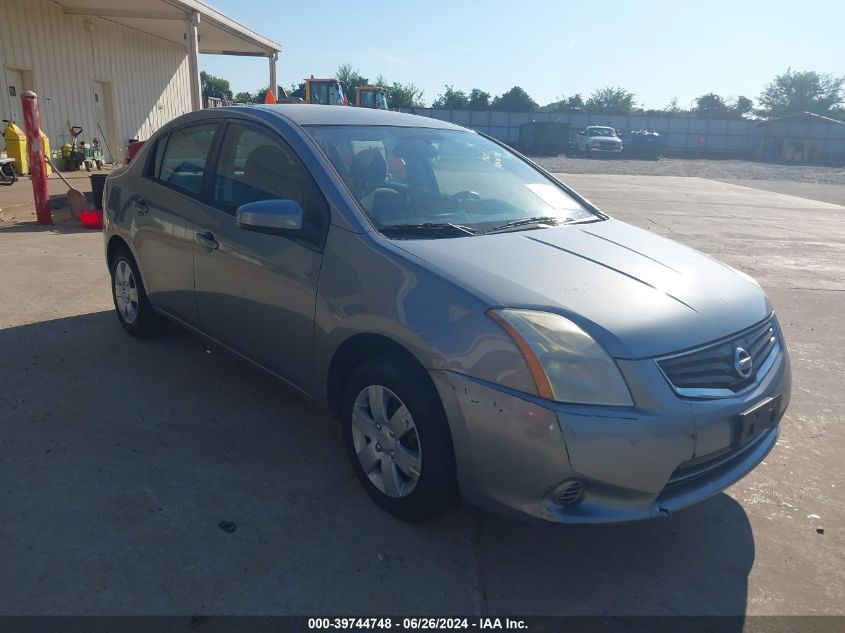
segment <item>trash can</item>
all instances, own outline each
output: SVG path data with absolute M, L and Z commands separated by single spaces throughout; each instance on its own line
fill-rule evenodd
M 95 209 L 103 210 L 103 203 L 104 187 L 107 176 L 107 174 L 92 174 L 90 177 L 92 188 L 92 195 Z
M 11 121 L 7 121 L 6 127 L 4 131 L 4 137 L 6 145 L 6 150 L 8 157 L 14 159 L 14 166 L 15 170 L 18 175 L 28 174 L 29 168 L 27 153 L 27 142 L 25 133 Z
M 40 137 L 41 139 L 43 152 L 45 157 L 51 157 L 51 149 L 49 139 L 46 135 L 42 129 Z M 52 173 L 52 169 L 49 161 L 45 161 L 46 163 L 46 172 L 48 175 Z
M 127 155 L 126 162 L 128 165 L 137 153 L 144 145 L 145 141 L 139 141 L 135 139 L 130 139 L 129 144 L 127 148 Z

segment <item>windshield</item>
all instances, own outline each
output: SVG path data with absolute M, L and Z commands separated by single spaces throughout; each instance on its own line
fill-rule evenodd
M 587 128 L 587 132 L 588 136 L 594 136 L 615 137 L 616 133 L 613 128 L 605 127 L 591 127 Z
M 467 131 L 375 126 L 311 126 L 307 130 L 325 152 L 375 226 L 380 228 L 458 225 L 464 229 L 456 235 L 479 233 L 513 222 L 541 217 L 545 222 L 529 222 L 519 226 L 519 230 L 535 228 L 540 224 L 554 224 L 585 220 L 599 220 L 599 216 L 585 209 L 559 185 L 509 151 L 477 134 Z M 441 233 L 432 233 L 431 238 L 447 236 Z
M 310 87 L 311 99 L 311 103 L 327 105 L 341 105 L 343 102 L 343 93 L 339 82 L 321 82 L 313 81 Z

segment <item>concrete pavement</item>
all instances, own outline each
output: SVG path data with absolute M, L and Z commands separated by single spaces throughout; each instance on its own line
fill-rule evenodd
M 159 339 L 142 342 L 126 337 L 113 316 L 100 234 L 64 224 L 50 229 L 26 225 L 0 226 L 0 506 L 1 614 L 348 614 L 421 613 L 560 614 L 845 614 L 845 469 L 842 458 L 845 369 L 845 207 L 695 178 L 578 175 L 563 178 L 614 216 L 691 245 L 757 276 L 775 303 L 791 350 L 795 384 L 780 443 L 763 465 L 725 494 L 660 521 L 601 527 L 529 525 L 465 507 L 431 523 L 407 525 L 381 512 L 364 494 L 346 460 L 337 423 L 318 414 L 267 376 L 177 327 Z M 217 527 L 223 520 L 237 524 L 232 534 Z

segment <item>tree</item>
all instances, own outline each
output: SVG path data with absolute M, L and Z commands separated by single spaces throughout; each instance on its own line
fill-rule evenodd
M 567 98 L 563 96 L 556 101 L 546 105 L 541 110 L 552 112 L 573 112 L 582 111 L 584 108 L 584 103 L 580 94 L 577 93 Z
M 369 79 L 362 75 L 349 64 L 341 64 L 337 69 L 336 77 L 342 85 L 349 103 L 355 104 L 355 88 L 361 86 L 369 85 Z
M 468 109 L 473 110 L 490 110 L 490 101 L 491 95 L 485 91 L 475 88 L 470 91 L 468 102 Z
M 685 115 L 689 113 L 679 106 L 679 100 L 677 96 L 674 96 L 670 101 L 670 103 L 664 108 L 662 112 L 675 116 Z
M 387 88 L 389 104 L 391 108 L 421 108 L 425 107 L 425 102 L 423 98 L 424 93 L 412 83 L 404 84 L 395 82 Z
M 695 99 L 696 106 L 695 109 L 695 114 L 702 117 L 711 118 L 725 118 L 728 114 L 729 107 L 725 100 L 717 94 L 713 93 L 708 93 Z
M 749 98 L 742 95 L 736 98 L 736 99 L 731 107 L 731 112 L 738 118 L 742 118 L 749 114 L 753 111 L 753 101 Z
M 234 95 L 234 101 L 240 103 L 254 103 L 254 96 L 252 93 L 245 91 L 238 93 Z
M 228 100 L 232 100 L 233 96 L 229 81 L 219 77 L 214 76 L 202 71 L 200 75 L 201 92 L 203 97 L 214 97 Z
M 585 104 L 582 97 L 580 93 L 577 93 L 566 99 L 566 107 L 568 111 L 585 110 Z
M 822 74 L 812 71 L 793 71 L 789 69 L 784 73 L 779 75 L 765 87 L 758 100 L 761 105 L 757 112 L 763 117 L 778 117 L 805 111 L 821 115 L 832 115 L 845 101 L 845 77 L 836 78 L 828 74 Z
M 508 91 L 494 98 L 491 106 L 492 110 L 518 112 L 530 112 L 536 110 L 538 105 L 520 86 L 514 86 Z
M 432 103 L 432 108 L 451 109 L 467 109 L 469 105 L 469 98 L 466 93 L 460 90 L 455 90 L 451 85 L 446 85 L 444 93 L 439 95 Z
M 305 97 L 305 83 L 304 81 L 297 84 L 292 84 L 288 92 L 288 97 L 304 99 Z
M 264 103 L 267 91 L 269 90 L 269 86 L 266 86 L 256 92 L 253 96 L 253 103 L 262 104 Z
M 587 111 L 611 114 L 627 114 L 635 109 L 635 95 L 621 87 L 612 87 L 608 86 L 594 91 L 590 96 L 585 105 Z

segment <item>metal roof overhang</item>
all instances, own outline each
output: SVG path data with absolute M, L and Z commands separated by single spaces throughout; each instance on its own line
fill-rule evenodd
M 199 53 L 270 57 L 281 51 L 281 45 L 237 22 L 216 9 L 198 0 L 53 0 L 62 6 L 65 14 L 90 16 L 103 18 L 149 34 L 183 45 L 187 45 L 187 25 L 193 12 L 199 13 L 198 37 Z

